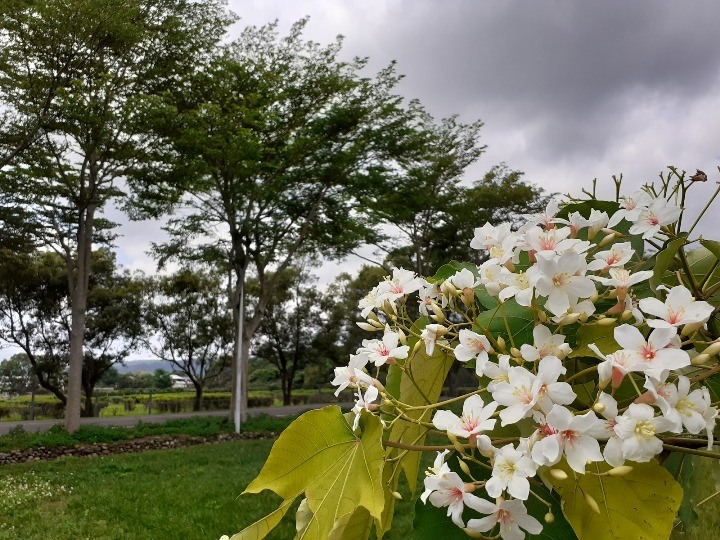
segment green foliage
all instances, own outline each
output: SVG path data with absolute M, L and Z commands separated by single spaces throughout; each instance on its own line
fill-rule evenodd
M 305 527 L 299 534 L 299 538 L 316 539 L 321 540 L 329 537 L 338 520 L 356 520 L 350 515 L 360 506 L 368 511 L 368 517 L 380 518 L 384 502 L 381 482 L 383 458 L 382 437 L 382 428 L 378 417 L 363 414 L 361 422 L 362 433 L 359 437 L 355 435 L 337 406 L 304 413 L 284 431 L 276 442 L 260 474 L 246 489 L 244 493 L 258 493 L 266 489 L 272 490 L 284 499 L 283 507 L 304 492 L 312 515 Z M 251 530 L 263 535 L 246 536 L 249 532 L 241 532 L 237 538 L 262 538 L 278 520 L 274 517 L 267 521 L 263 521 Z
M 532 311 L 519 305 L 514 298 L 505 302 L 501 305 L 483 312 L 477 317 L 476 322 L 478 326 L 491 334 L 496 338 L 501 335 L 511 347 L 518 346 L 523 343 L 532 343 L 533 339 L 532 334 L 535 322 Z
M 586 475 L 577 475 L 564 461 L 552 467 L 564 471 L 567 475 L 566 480 L 559 480 L 546 473 L 545 478 L 559 493 L 563 501 L 563 512 L 580 540 L 595 540 L 636 538 L 640 540 L 663 540 L 668 538 L 672 529 L 674 519 L 682 500 L 682 488 L 665 469 L 653 460 L 648 463 L 633 463 L 631 472 L 623 476 L 610 476 L 601 474 L 612 468 L 606 464 L 591 464 Z

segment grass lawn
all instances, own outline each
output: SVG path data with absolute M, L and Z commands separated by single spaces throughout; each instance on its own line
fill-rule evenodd
M 94 539 L 176 539 L 180 540 L 217 539 L 223 534 L 232 534 L 273 510 L 279 501 L 271 495 L 238 496 L 260 469 L 273 441 L 257 441 L 238 441 L 219 444 L 98 458 L 67 458 L 53 462 L 31 463 L 0 467 L 0 539 Z M 700 520 L 690 533 L 674 534 L 672 538 L 694 540 L 720 538 L 720 497 L 700 507 Z M 715 492 L 715 470 L 719 465 L 709 460 L 700 460 L 696 469 L 698 481 L 696 502 Z M 400 501 L 397 507 L 395 526 L 387 539 L 410 539 L 413 510 L 410 502 Z M 287 540 L 295 535 L 292 511 L 269 538 Z

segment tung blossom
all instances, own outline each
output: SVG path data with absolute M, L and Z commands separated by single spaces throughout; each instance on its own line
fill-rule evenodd
M 583 275 L 586 265 L 584 259 L 578 254 L 572 251 L 567 251 L 557 258 L 551 257 L 538 256 L 537 263 L 539 274 L 534 285 L 539 296 L 547 296 L 545 307 L 555 315 L 564 314 L 572 304 L 576 303 L 579 298 L 587 298 L 593 295 L 596 290 L 592 281 Z
M 526 361 L 531 362 L 541 359 L 547 356 L 554 356 L 561 359 L 568 355 L 571 351 L 569 344 L 565 343 L 565 336 L 561 334 L 554 334 L 546 325 L 536 325 L 533 330 L 533 345 L 523 344 L 520 349 L 522 356 Z
M 657 198 L 650 204 L 648 208 L 642 210 L 637 218 L 629 229 L 629 233 L 633 235 L 637 234 L 641 234 L 643 239 L 652 239 L 660 230 L 662 226 L 668 225 L 677 221 L 681 215 L 681 211 L 680 207 L 669 204 L 664 198 Z
M 373 378 L 362 370 L 368 362 L 367 356 L 362 353 L 357 355 L 352 355 L 348 366 L 342 367 L 336 367 L 334 370 L 335 376 L 331 384 L 338 387 L 335 393 L 336 397 L 343 390 L 349 386 L 353 387 L 372 386 L 373 382 Z
M 482 512 L 487 506 L 488 502 L 478 497 L 472 493 L 475 487 L 470 484 L 465 484 L 459 475 L 454 472 L 449 472 L 435 480 L 428 482 L 427 478 L 425 482 L 426 489 L 422 496 L 436 507 L 448 507 L 447 515 L 451 517 L 453 523 L 459 527 L 464 528 L 465 524 L 462 519 L 462 513 L 466 505 L 472 509 Z
M 650 405 L 633 403 L 623 415 L 617 417 L 616 433 L 621 440 L 623 455 L 625 459 L 638 462 L 646 462 L 662 451 L 662 442 L 656 434 L 673 430 L 673 422 L 664 417 L 654 417 L 654 410 Z
M 650 204 L 653 201 L 649 194 L 644 191 L 638 191 L 631 196 L 623 196 L 620 200 L 621 209 L 614 213 L 611 217 L 608 223 L 608 227 L 613 227 L 619 223 L 624 219 L 631 222 L 635 222 L 639 219 L 641 212 L 645 210 Z
M 407 358 L 409 351 L 409 346 L 399 346 L 399 334 L 390 330 L 387 326 L 382 340 L 375 339 L 373 340 L 363 340 L 362 344 L 362 348 L 358 350 L 358 354 L 365 354 L 368 360 L 378 366 L 391 362 L 395 360 Z
M 608 270 L 612 268 L 622 267 L 630 261 L 635 252 L 632 248 L 630 242 L 624 242 L 612 245 L 611 249 L 594 254 L 593 259 L 588 265 L 588 270 L 593 271 L 599 271 Z
M 504 540 L 522 540 L 526 537 L 523 530 L 533 535 L 541 534 L 543 527 L 537 519 L 529 515 L 522 501 L 518 499 L 511 500 L 499 500 L 497 505 L 484 500 L 478 511 L 484 514 L 490 514 L 483 518 L 469 520 L 467 528 L 471 531 L 483 533 L 489 531 L 499 524 L 500 537 Z
M 466 399 L 463 405 L 463 411 L 460 417 L 451 411 L 447 410 L 439 410 L 433 417 L 433 424 L 438 430 L 445 431 L 455 436 L 475 440 L 482 432 L 491 430 L 495 427 L 496 420 L 491 418 L 497 408 L 498 404 L 494 402 L 485 405 L 482 399 L 479 395 L 473 395 Z
M 668 347 L 677 334 L 675 328 L 655 328 L 646 340 L 638 329 L 628 324 L 624 324 L 614 329 L 614 339 L 630 356 L 630 361 L 633 365 L 633 371 L 643 371 L 649 375 L 659 379 L 663 370 L 677 370 L 690 365 L 690 357 L 686 351 L 672 347 Z
M 696 324 L 706 322 L 712 313 L 714 308 L 706 301 L 695 301 L 690 291 L 682 285 L 672 287 L 664 303 L 656 298 L 645 298 L 639 301 L 639 308 L 647 314 L 652 315 L 659 318 L 647 320 L 648 325 L 654 328 L 669 327 L 676 327 L 687 324 Z
M 476 370 L 480 376 L 479 367 L 484 362 L 488 360 L 488 353 L 493 351 L 488 339 L 484 336 L 470 330 L 463 329 L 459 331 L 459 343 L 454 350 L 454 354 L 457 360 L 461 362 L 466 362 L 473 359 L 477 359 Z
M 495 451 L 491 478 L 487 482 L 485 486 L 488 495 L 495 498 L 500 497 L 503 491 L 507 491 L 512 497 L 523 500 L 527 500 L 530 489 L 528 478 L 536 475 L 537 464 L 526 454 L 515 448 L 511 443 Z

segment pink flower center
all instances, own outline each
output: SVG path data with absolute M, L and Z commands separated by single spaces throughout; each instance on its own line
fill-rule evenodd
M 381 345 L 378 349 L 377 351 L 380 356 L 387 356 L 389 355 L 389 351 L 385 345 Z
M 667 322 L 674 325 L 681 323 L 685 311 L 682 307 L 676 311 L 671 307 L 668 307 L 668 311 Z
M 511 515 L 508 511 L 501 508 L 497 512 L 496 517 L 497 515 L 497 520 L 502 526 L 506 527 L 510 526 L 513 521 Z
M 393 283 L 392 287 L 391 288 L 391 292 L 395 294 L 402 294 L 403 292 L 403 288 L 402 284 L 398 283 Z
M 573 430 L 566 430 L 561 432 L 561 437 L 566 441 L 572 444 L 577 440 L 578 436 L 577 432 Z
M 645 220 L 649 225 L 654 226 L 658 225 L 659 223 L 659 219 L 655 214 L 651 213 L 650 213 L 646 216 Z
M 472 339 L 469 344 L 472 349 L 476 352 L 479 353 L 485 350 L 485 347 L 481 341 L 476 339 Z
M 463 414 L 461 418 L 461 422 L 464 428 L 469 432 L 474 431 L 478 427 L 479 423 L 479 419 L 476 417 Z
M 540 242 L 541 250 L 554 250 L 556 246 L 556 242 L 554 236 L 555 235 L 546 235 L 540 237 Z
M 557 433 L 557 431 L 547 424 L 542 424 L 538 428 L 542 437 L 553 435 Z
M 453 488 L 450 493 L 449 496 L 453 501 L 455 503 L 462 501 L 464 493 L 461 489 L 457 488 Z
M 647 344 L 641 348 L 640 353 L 645 359 L 649 361 L 654 359 L 656 354 L 656 352 L 652 344 Z

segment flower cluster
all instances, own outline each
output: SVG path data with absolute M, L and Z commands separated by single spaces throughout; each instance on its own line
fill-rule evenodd
M 490 472 L 487 480 L 466 479 L 448 466 L 449 451 L 440 452 L 426 476 L 422 501 L 446 509 L 454 524 L 476 535 L 497 529 L 504 540 L 521 540 L 526 533 L 538 534 L 543 526 L 523 505 L 531 494 L 533 478 L 564 460 L 577 474 L 585 474 L 589 464 L 600 461 L 619 468 L 630 462 L 647 462 L 663 450 L 663 436 L 704 433 L 710 450 L 717 413 L 707 389 L 691 376 L 696 345 L 709 345 L 703 357 L 720 352 L 720 343 L 703 342 L 702 328 L 715 309 L 708 302 L 697 300 L 684 284 L 657 287 L 657 298 L 646 284 L 654 272 L 642 269 L 642 255 L 635 250 L 633 238 L 648 240 L 667 234 L 682 212 L 677 205 L 643 191 L 621 200 L 617 211 L 563 212 L 562 203 L 553 199 L 542 214 L 527 216 L 525 224 L 515 230 L 508 224 L 476 228 L 471 245 L 487 258 L 480 266 L 458 265 L 451 272 L 427 279 L 397 268 L 359 303 L 364 330 L 382 332 L 382 338 L 365 341 L 346 367 L 336 368 L 332 385 L 357 389 L 356 411 L 373 411 L 383 404 L 384 418 L 405 419 L 408 408 L 378 381 L 381 367 L 387 365 L 404 371 L 414 354 L 447 354 L 475 371 L 479 388 L 463 399 L 461 413 L 433 402 L 432 428 L 448 435 L 463 460 L 482 463 Z M 514 330 L 504 312 L 512 306 L 532 326 L 532 337 Z M 503 336 L 483 324 L 483 311 L 502 322 Z M 517 426 L 518 438 L 493 438 L 494 429 Z M 589 379 L 595 384 L 581 396 L 573 384 Z M 424 323 L 413 325 L 410 312 L 424 317 Z M 585 336 L 602 336 L 602 340 L 583 341 Z

